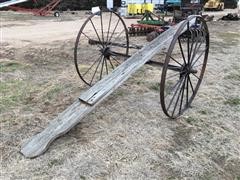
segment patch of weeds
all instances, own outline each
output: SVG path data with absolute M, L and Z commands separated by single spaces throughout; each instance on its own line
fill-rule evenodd
M 187 123 L 192 124 L 197 121 L 197 119 L 193 117 L 189 117 L 185 118 L 185 119 Z
M 214 177 L 210 174 L 206 175 L 202 176 L 204 177 L 200 177 L 200 180 L 212 180 L 213 178 Z
M 124 91 L 120 90 L 117 90 L 114 95 L 117 97 L 121 97 L 124 96 Z
M 234 72 L 231 73 L 224 78 L 225 79 L 230 79 L 238 81 L 240 81 L 240 73 L 232 73 Z
M 239 177 L 238 175 L 237 180 L 240 180 L 240 176 Z
M 51 167 L 56 166 L 63 164 L 63 160 L 59 159 L 53 159 L 49 161 L 48 164 L 49 168 L 53 168 Z
M 167 180 L 174 180 L 178 178 L 174 177 L 170 176 L 172 177 L 167 177 Z
M 80 178 L 81 180 L 85 180 L 87 178 L 85 176 L 81 175 L 80 174 Z
M 60 86 L 55 86 L 49 90 L 46 94 L 46 98 L 50 100 L 52 99 L 61 91 L 62 87 Z
M 18 69 L 22 69 L 23 67 L 23 65 L 16 62 L 1 62 L 0 65 L 0 72 L 13 72 L 17 70 Z
M 159 83 L 152 83 L 151 85 L 150 83 L 149 89 L 156 91 L 160 92 L 158 91 L 160 91 L 160 87 Z
M 12 81 L 1 82 L 0 85 L 0 107 L 1 111 L 4 111 L 20 105 L 22 104 L 26 104 L 26 101 L 30 94 L 36 90 L 36 87 L 32 86 L 32 85 L 20 80 L 10 80 Z
M 202 110 L 198 112 L 202 114 L 205 115 L 209 113 L 205 110 Z
M 225 104 L 227 104 L 231 106 L 235 106 L 240 105 L 240 98 L 231 98 L 227 99 L 224 103 Z
M 237 33 L 223 32 L 224 33 L 219 33 L 219 37 L 221 37 L 224 41 L 225 42 L 229 44 L 230 42 L 232 46 L 233 45 L 238 45 L 239 41 L 239 34 Z
M 137 83 L 135 84 L 139 85 L 144 84 L 144 82 L 140 80 L 139 80 L 135 82 Z

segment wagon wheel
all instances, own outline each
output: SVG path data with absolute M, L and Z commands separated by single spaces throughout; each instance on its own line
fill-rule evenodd
M 75 66 L 78 74 L 81 80 L 88 85 L 91 86 L 115 69 L 119 65 L 128 57 L 129 44 L 128 33 L 126 26 L 122 18 L 116 13 L 111 11 L 105 12 L 100 11 L 92 15 L 85 21 L 80 30 L 77 37 L 74 50 L 74 56 Z
M 160 89 L 160 97 L 162 108 L 164 112 L 168 117 L 175 118 L 181 115 L 185 110 L 189 108 L 197 92 L 202 81 L 206 66 L 208 57 L 209 47 L 209 35 L 208 28 L 206 23 L 202 17 L 197 16 L 195 21 L 193 25 L 190 25 L 190 20 L 191 22 L 195 19 L 189 18 L 184 21 L 177 31 L 171 43 L 166 56 L 161 78 Z

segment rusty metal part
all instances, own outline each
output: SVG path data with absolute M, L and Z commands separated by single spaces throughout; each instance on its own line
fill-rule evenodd
M 129 27 L 129 31 L 128 32 L 130 36 L 144 36 L 154 31 L 160 34 L 161 33 L 165 31 L 166 29 L 163 27 L 154 25 L 140 24 L 133 24 Z
M 15 11 L 17 11 L 31 13 L 38 16 L 45 16 L 52 13 L 50 12 L 62 1 L 60 0 L 53 0 L 51 1 L 45 6 L 39 9 L 30 9 L 17 6 L 9 6 L 9 8 Z M 59 16 L 59 12 L 57 10 L 55 13 L 54 11 L 54 16 L 58 17 Z M 35 2 L 33 3 L 37 3 L 37 1 L 36 0 L 32 0 Z
M 194 25 L 189 25 L 189 21 L 187 19 L 185 22 L 179 29 L 175 35 L 168 50 L 162 72 L 160 87 L 160 98 L 163 111 L 168 117 L 172 118 L 176 118 L 189 108 L 193 100 L 196 95 L 202 81 L 206 66 L 208 57 L 209 47 L 209 35 L 208 28 L 206 23 L 202 17 L 198 16 Z M 176 70 L 171 69 L 172 66 L 179 66 L 180 71 L 176 72 Z
M 129 41 L 127 28 L 122 18 L 116 13 L 111 11 L 105 12 L 100 11 L 90 16 L 84 23 L 79 32 L 75 43 L 74 54 L 74 60 L 76 69 L 79 76 L 82 81 L 89 86 L 93 85 L 111 72 L 124 61 L 128 58 L 129 45 Z M 130 47 L 133 48 L 133 46 Z

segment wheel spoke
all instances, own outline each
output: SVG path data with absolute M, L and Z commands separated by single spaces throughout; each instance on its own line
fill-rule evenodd
M 196 42 L 194 50 L 193 55 L 191 59 L 190 64 L 192 64 L 192 63 L 198 51 L 198 52 L 202 44 L 202 40 L 199 45 L 198 45 L 198 43 L 200 38 L 198 38 L 198 41 Z M 199 36 L 200 37 L 200 36 Z M 197 45 L 198 45 L 198 46 Z
M 81 33 L 90 40 L 93 40 L 83 32 Z M 102 48 L 98 45 L 100 44 L 96 44 L 100 49 Z
M 103 55 L 101 55 L 90 67 L 83 75 L 83 77 L 87 74 L 92 67 L 100 60 L 101 62 L 100 58 L 101 59 Z
M 195 38 L 195 45 L 193 49 L 193 51 L 190 58 L 191 58 L 191 62 L 194 57 L 196 52 L 196 48 L 197 49 L 200 37 L 198 31 L 196 30 L 193 32 L 197 34 L 196 37 L 198 38 Z
M 175 91 L 174 90 L 181 81 L 182 83 L 183 78 L 180 78 L 177 82 L 171 89 L 169 92 Z M 166 98 L 168 96 L 167 92 L 166 95 L 164 97 Z
M 190 60 L 192 56 L 192 52 L 195 39 L 193 34 L 191 30 L 191 35 L 192 39 L 191 37 L 192 41 L 190 51 L 189 55 L 190 53 L 189 58 L 189 62 L 187 63 L 190 63 Z
M 197 76 L 193 73 L 191 74 L 199 80 L 201 80 L 200 77 Z
M 108 67 L 106 58 L 104 58 L 105 64 L 106 72 L 108 75 Z
M 104 61 L 104 57 L 102 58 L 103 60 L 101 68 L 100 76 L 99 80 L 103 79 L 102 78 L 103 73 Z
M 203 50 L 195 61 L 192 63 L 191 68 L 195 65 L 195 64 L 202 56 L 205 52 L 207 50 Z M 192 61 L 193 61 L 193 60 L 192 59 Z
M 187 46 L 188 60 L 187 61 L 189 65 L 190 57 L 190 39 L 191 38 L 187 37 Z M 187 28 L 190 33 L 189 25 L 189 21 L 187 24 Z
M 101 25 L 102 37 L 102 41 L 104 44 L 104 39 L 103 26 L 103 21 L 102 16 L 102 12 L 101 10 L 100 17 L 101 21 Z
M 181 66 L 182 66 L 182 64 L 176 60 L 176 59 L 171 56 L 169 56 L 172 60 Z
M 182 85 L 181 84 L 181 88 L 178 94 L 176 103 L 175 104 L 174 109 L 172 113 L 172 117 L 173 116 L 177 106 L 180 96 L 183 90 L 183 86 L 185 82 L 185 78 L 186 79 L 184 75 L 184 81 Z
M 194 95 L 194 90 L 189 74 L 188 76 L 189 81 L 191 88 L 191 89 Z
M 112 19 L 112 11 L 110 14 L 110 18 L 108 28 L 107 37 L 106 42 L 108 42 L 109 34 L 110 30 L 110 26 Z
M 196 68 L 203 65 L 203 63 L 197 65 L 190 67 L 193 68 L 191 69 Z
M 112 56 L 111 56 L 113 59 L 114 60 L 119 64 L 121 63 L 117 60 L 117 59 Z
M 181 98 L 180 102 L 179 113 L 180 116 L 181 112 L 183 101 L 185 88 L 186 80 L 187 79 L 185 75 L 185 77 L 183 87 Z
M 97 36 L 99 41 L 104 48 L 103 42 L 100 40 L 99 34 L 98 34 L 96 29 L 91 19 L 90 20 L 90 21 L 92 25 L 92 27 L 93 27 L 95 32 Z
M 101 58 L 94 73 L 92 78 L 90 82 L 90 87 L 92 84 L 93 80 L 95 76 L 99 66 L 102 60 L 103 56 L 101 56 Z
M 186 90 L 187 88 L 186 93 L 186 106 L 188 106 L 189 94 L 189 78 L 187 76 L 187 86 Z
M 108 58 L 110 59 L 108 59 L 111 66 L 113 70 L 115 69 L 110 57 Z
M 110 37 L 108 42 L 110 42 L 114 33 L 115 33 L 117 27 L 120 21 L 120 20 L 119 18 L 114 29 Z
M 194 57 L 192 59 L 191 64 L 197 54 L 198 51 L 199 53 L 199 50 L 203 42 L 201 41 L 198 47 L 194 53 Z M 205 51 L 204 49 L 203 51 Z
M 171 106 L 172 103 L 178 91 L 178 90 L 180 87 L 184 78 L 182 77 L 180 82 L 177 88 L 174 93 L 174 95 L 173 95 L 171 100 L 170 101 L 169 106 L 168 104 L 167 111 L 168 111 Z
M 126 31 L 124 30 L 123 30 L 116 36 L 118 37 L 115 37 L 112 41 L 113 42 L 110 42 L 109 43 L 110 47 L 109 45 L 110 49 L 114 44 L 115 43 L 111 43 L 114 42 L 116 42 L 122 33 Z M 126 48 L 123 46 L 117 46 L 119 47 Z
M 173 73 L 175 74 L 171 75 L 165 79 L 170 79 L 174 77 L 175 77 L 180 74 L 179 72 L 177 73 Z
M 180 49 L 184 62 L 184 64 L 186 64 L 186 60 L 185 57 L 182 46 L 181 41 L 178 37 L 178 41 Z

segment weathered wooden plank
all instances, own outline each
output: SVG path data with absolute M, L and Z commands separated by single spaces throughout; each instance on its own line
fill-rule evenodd
M 163 49 L 168 47 L 170 42 L 181 23 L 171 28 L 157 38 L 139 51 L 118 67 L 110 74 L 96 84 L 80 97 L 81 101 L 79 99 L 77 100 L 50 123 L 48 127 L 38 134 L 29 139 L 26 143 L 24 143 L 21 149 L 21 153 L 28 158 L 32 158 L 40 155 L 45 152 L 51 143 L 57 138 L 66 133 L 73 127 L 80 122 L 82 118 L 92 111 L 99 103 L 107 97 L 129 77 L 133 73 L 143 65 L 149 60 L 158 52 Z

